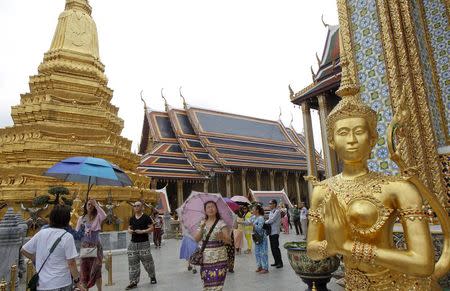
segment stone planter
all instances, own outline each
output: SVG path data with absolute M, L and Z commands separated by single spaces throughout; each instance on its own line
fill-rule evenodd
M 302 280 L 302 281 L 308 285 L 308 290 L 312 290 L 313 282 L 318 291 L 324 291 L 328 290 L 326 286 L 330 280 L 333 272 L 337 270 L 340 264 L 340 259 L 336 256 L 317 261 L 311 260 L 306 253 L 306 242 L 286 242 L 283 247 L 287 250 L 288 258 L 291 266 L 295 272 Z

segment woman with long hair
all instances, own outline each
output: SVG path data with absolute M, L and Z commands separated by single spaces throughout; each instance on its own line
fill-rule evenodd
M 247 249 L 245 252 L 246 254 L 250 254 L 252 251 L 252 238 L 253 226 L 251 225 L 246 225 L 244 228 L 244 232 L 245 238 L 247 242 Z M 249 210 L 249 206 L 248 205 L 244 205 L 242 208 L 244 221 L 245 220 L 249 220 L 251 218 L 252 214 Z
M 265 222 L 264 217 L 264 209 L 260 204 L 256 204 L 253 208 L 253 216 L 249 219 L 242 223 L 245 225 L 253 225 L 254 235 L 258 237 L 258 241 L 255 241 L 255 255 L 257 267 L 256 272 L 261 274 L 265 274 L 269 272 L 268 269 L 268 241 L 267 237 L 263 228 Z
M 228 268 L 228 258 L 225 244 L 231 244 L 230 231 L 223 220 L 221 218 L 218 211 L 216 203 L 212 201 L 209 201 L 204 203 L 204 210 L 206 215 L 205 220 L 201 220 L 199 229 L 194 236 L 195 241 L 205 241 L 208 234 L 211 232 L 210 236 L 203 253 L 203 264 L 200 269 L 200 273 L 203 284 L 203 291 L 222 291 Z
M 242 222 L 244 221 L 241 207 L 237 212 L 237 226 L 233 229 L 234 239 L 234 243 L 237 255 L 241 254 L 242 244 L 243 246 L 243 240 L 244 226 L 238 222 Z
M 155 245 L 155 248 L 159 248 L 161 247 L 161 243 L 163 231 L 163 220 L 159 213 L 155 208 L 153 211 L 153 213 L 152 218 L 154 223 L 153 236 L 153 241 Z
M 101 271 L 103 256 L 103 250 L 99 238 L 99 234 L 101 230 L 101 225 L 106 216 L 106 214 L 94 199 L 90 199 L 85 203 L 83 216 L 78 219 L 76 230 L 77 231 L 84 226 L 84 235 L 81 239 L 80 259 L 80 276 L 82 285 L 87 289 L 96 285 L 98 290 L 102 291 L 102 284 Z

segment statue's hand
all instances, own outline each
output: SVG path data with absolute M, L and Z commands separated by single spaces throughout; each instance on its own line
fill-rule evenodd
M 346 217 L 345 211 L 339 202 L 335 194 L 333 193 L 330 198 L 325 205 L 325 215 L 324 219 L 325 227 L 325 237 L 328 243 L 327 248 L 329 253 L 334 255 L 338 253 L 341 254 L 344 248 L 344 245 L 348 238 L 348 225 Z

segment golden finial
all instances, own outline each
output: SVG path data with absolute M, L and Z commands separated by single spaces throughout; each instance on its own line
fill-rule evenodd
M 179 87 L 179 92 L 181 99 L 182 97 L 183 103 L 183 108 L 186 109 L 187 109 L 187 104 L 185 98 L 182 93 L 182 86 Z
M 142 103 L 143 101 L 145 111 L 147 111 L 147 105 L 143 97 L 143 90 L 141 90 L 140 92 L 140 96 Z
M 295 94 L 293 90 L 292 89 L 292 88 L 290 84 L 288 85 L 290 96 L 291 101 L 295 96 Z
M 316 76 L 316 75 L 313 70 L 312 65 L 310 68 L 312 76 L 313 82 L 315 80 Z
M 315 54 L 318 65 L 320 68 L 321 61 L 317 53 L 317 51 Z
M 312 289 L 310 290 L 315 291 L 317 291 L 317 289 L 315 285 L 315 282 L 313 281 Z
M 65 10 L 75 9 L 76 10 L 81 10 L 85 12 L 89 15 L 91 15 L 92 9 L 92 8 L 87 0 L 66 0 Z
M 328 28 L 329 26 L 329 24 L 325 23 L 323 13 L 321 16 L 322 25 L 323 24 L 325 28 Z
M 161 97 L 163 98 L 165 107 L 165 108 L 166 113 L 169 109 L 169 106 L 167 100 L 163 94 L 163 92 L 164 88 L 161 88 Z

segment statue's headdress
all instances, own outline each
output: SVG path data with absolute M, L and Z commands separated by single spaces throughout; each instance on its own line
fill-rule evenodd
M 370 128 L 376 134 L 377 113 L 361 100 L 359 92 L 359 88 L 351 79 L 344 68 L 348 65 L 348 61 L 345 58 L 345 56 L 341 56 L 341 65 L 343 70 L 342 73 L 340 88 L 335 93 L 343 99 L 334 107 L 326 119 L 327 132 L 327 136 L 329 143 L 333 138 L 334 126 L 336 121 L 348 118 L 352 118 L 359 117 L 363 118 L 367 121 Z

